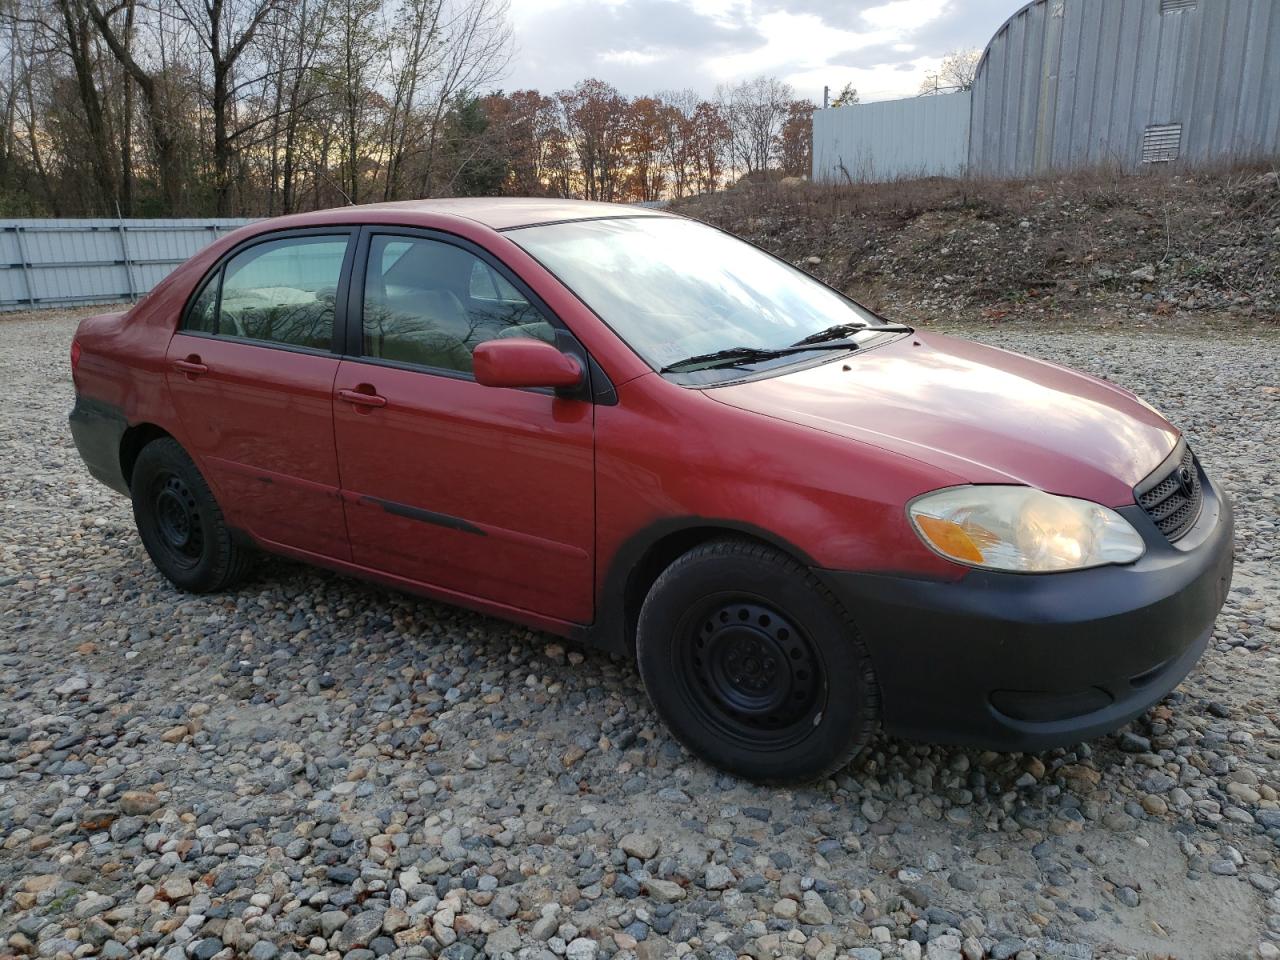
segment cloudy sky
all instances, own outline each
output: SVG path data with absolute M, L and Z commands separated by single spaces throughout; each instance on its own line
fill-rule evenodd
M 926 73 L 950 50 L 984 46 L 997 28 L 1021 5 L 1021 0 L 510 0 L 517 50 L 504 88 L 532 87 L 550 93 L 591 75 L 609 82 L 628 95 L 688 87 L 709 96 L 718 84 L 766 73 L 788 80 L 799 94 L 820 102 L 824 83 L 835 92 L 851 81 L 867 101 L 914 95 Z

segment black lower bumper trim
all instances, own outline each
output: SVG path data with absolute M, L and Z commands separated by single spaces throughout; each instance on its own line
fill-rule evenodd
M 1190 671 L 1206 647 L 1230 585 L 1233 559 L 1233 524 L 1230 503 L 1205 477 L 1205 503 L 1199 522 L 1178 544 L 1170 544 L 1139 506 L 1119 510 L 1147 542 L 1147 554 L 1135 564 L 1048 575 L 1018 575 L 975 570 L 955 582 L 920 581 L 903 577 L 819 571 L 859 624 L 880 680 L 886 730 L 896 735 L 1005 750 L 1036 750 L 1074 744 L 1112 731 L 1138 715 L 1173 689 Z
M 112 489 L 129 496 L 128 484 L 122 472 L 120 455 L 122 438 L 129 425 L 122 411 L 110 404 L 77 394 L 74 407 L 69 417 L 70 429 L 78 451 L 91 475 Z

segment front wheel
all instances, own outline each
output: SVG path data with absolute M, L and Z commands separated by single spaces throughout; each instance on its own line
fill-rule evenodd
M 768 546 L 747 540 L 727 539 L 702 544 L 677 559 L 655 582 L 641 608 L 636 652 L 641 676 L 654 706 L 678 739 L 707 762 L 749 779 L 766 782 L 815 780 L 846 765 L 873 736 L 879 721 L 879 695 L 872 664 L 847 613 L 812 572 L 792 558 Z
M 171 438 L 162 438 L 147 444 L 138 455 L 133 468 L 130 487 L 136 526 L 145 548 L 158 570 L 179 588 L 196 593 L 214 592 L 226 589 L 242 579 L 248 570 L 252 555 L 243 545 L 237 544 L 208 485 L 192 460 L 179 444 Z

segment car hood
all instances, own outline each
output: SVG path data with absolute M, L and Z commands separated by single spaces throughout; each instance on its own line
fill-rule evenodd
M 1175 447 L 1179 431 L 1131 393 L 1104 381 L 1060 366 L 945 335 L 919 333 L 850 357 L 778 376 L 706 390 L 708 397 L 739 408 L 871 444 L 928 463 L 972 483 L 1018 483 L 1115 507 L 1134 503 L 1133 487 L 1152 472 Z

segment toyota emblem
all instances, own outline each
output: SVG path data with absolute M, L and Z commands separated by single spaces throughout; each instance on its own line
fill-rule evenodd
M 1180 491 L 1185 498 L 1190 499 L 1194 493 L 1194 476 L 1190 467 L 1184 465 L 1179 468 L 1178 475 L 1178 479 Z

